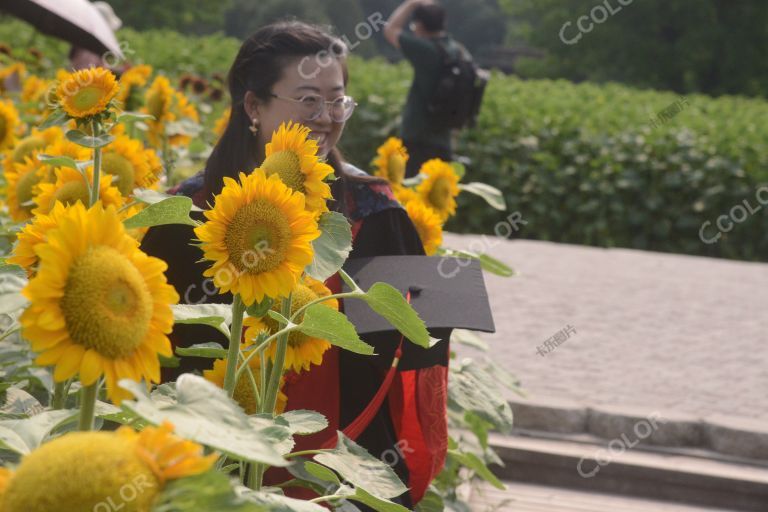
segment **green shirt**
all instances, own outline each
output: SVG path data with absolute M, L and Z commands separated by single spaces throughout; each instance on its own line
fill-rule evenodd
M 435 41 L 439 41 L 452 53 L 458 50 L 450 37 L 446 35 L 433 39 L 429 39 L 417 36 L 408 30 L 403 30 L 399 37 L 399 42 L 402 53 L 414 68 L 414 76 L 402 117 L 401 137 L 405 140 L 414 142 L 432 144 L 447 148 L 451 148 L 451 130 L 430 125 L 428 115 L 427 106 L 436 88 L 442 62 L 442 57 Z

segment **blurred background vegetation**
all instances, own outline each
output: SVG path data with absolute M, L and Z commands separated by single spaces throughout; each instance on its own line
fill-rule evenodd
M 570 47 L 558 38 L 562 25 L 590 12 L 599 0 L 443 0 L 449 11 L 451 32 L 468 46 L 481 62 L 495 69 L 476 128 L 459 135 L 455 151 L 468 170 L 465 181 L 483 181 L 502 189 L 511 211 L 520 211 L 529 224 L 513 236 L 551 241 L 768 261 L 768 209 L 757 204 L 756 190 L 768 184 L 768 101 L 768 3 L 764 0 L 635 0 Z M 263 24 L 289 15 L 334 26 L 336 32 L 356 42 L 355 27 L 377 11 L 387 18 L 400 0 L 183 0 L 109 0 L 125 24 L 117 38 L 128 45 L 131 64 L 145 63 L 176 80 L 189 72 L 221 85 L 214 75 L 226 73 L 242 39 Z M 397 131 L 412 71 L 378 35 L 352 51 L 350 91 L 361 104 L 346 128 L 341 147 L 350 162 L 368 170 L 378 145 Z M 15 48 L 39 47 L 53 67 L 66 65 L 67 44 L 41 36 L 21 22 L 0 17 L 0 40 Z M 489 209 L 480 199 L 463 193 L 459 198 L 462 214 L 449 222 L 447 230 L 490 234 L 507 214 Z M 699 233 L 702 222 L 713 222 L 747 200 L 757 211 L 713 244 L 702 243 Z M 220 100 L 207 95 L 196 97 L 208 129 L 227 105 L 226 93 Z M 602 0 L 617 9 L 618 0 Z M 713 237 L 717 228 L 710 227 L 705 236 Z

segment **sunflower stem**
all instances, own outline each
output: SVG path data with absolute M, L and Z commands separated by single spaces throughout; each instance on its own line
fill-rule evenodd
M 95 204 L 99 197 L 100 179 L 101 157 L 101 147 L 97 147 L 93 149 L 94 153 L 93 172 L 93 180 L 89 207 Z M 92 123 L 92 132 L 94 138 L 101 136 L 101 125 L 94 120 Z
M 359 292 L 353 292 L 347 292 L 335 294 L 319 297 L 305 304 L 294 312 L 290 318 L 291 322 L 297 323 L 296 321 L 299 317 L 305 310 L 311 306 L 316 304 L 325 302 L 332 299 L 337 299 L 352 298 L 361 297 L 364 295 Z
M 98 383 L 95 383 L 89 386 L 83 386 L 81 392 L 81 404 L 79 421 L 79 425 L 78 429 L 81 431 L 88 431 L 92 430 L 93 426 L 96 400 L 98 392 Z
M 51 406 L 54 410 L 58 410 L 63 409 L 66 399 L 66 393 L 68 386 L 66 381 L 65 381 L 55 383 L 53 396 L 51 402 Z
M 274 413 L 280 382 L 284 368 L 285 358 L 287 349 L 289 330 L 285 329 L 282 334 L 278 337 L 275 357 L 269 377 L 267 390 L 264 402 L 264 407 L 263 412 L 273 414 Z M 291 302 L 291 293 L 289 296 L 283 299 L 282 303 L 281 314 L 286 318 L 290 318 Z
M 237 381 L 236 374 L 239 356 L 240 343 L 242 335 L 243 316 L 246 308 L 239 294 L 234 294 L 232 309 L 232 322 L 230 330 L 230 337 L 228 350 L 227 365 L 224 383 L 224 388 L 229 397 L 233 397 L 235 385 Z

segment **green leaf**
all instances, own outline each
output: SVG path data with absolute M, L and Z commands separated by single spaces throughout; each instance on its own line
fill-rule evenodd
M 339 270 L 347 258 L 352 247 L 352 237 L 350 223 L 340 212 L 324 212 L 319 221 L 320 237 L 313 241 L 314 258 L 311 264 L 307 267 L 306 272 L 312 277 L 321 281 L 325 281 Z
M 248 316 L 259 318 L 264 317 L 274 304 L 274 300 L 272 298 L 265 296 L 261 302 L 255 302 L 250 306 L 247 307 L 246 311 Z
M 453 458 L 463 465 L 475 471 L 477 475 L 498 489 L 505 490 L 506 488 L 502 482 L 494 475 L 481 459 L 471 453 L 466 453 L 455 450 L 448 450 L 448 456 Z
M 510 277 L 515 275 L 515 271 L 507 265 L 499 260 L 485 253 L 481 253 L 479 257 L 482 269 L 496 275 L 503 277 Z
M 425 494 L 421 501 L 419 502 L 414 510 L 417 512 L 443 512 L 445 509 L 445 505 L 442 497 L 438 493 L 431 489 L 429 489 Z
M 470 360 L 465 360 L 458 364 L 452 364 L 449 369 L 448 390 L 449 404 L 465 411 L 471 411 L 492 424 L 503 433 L 508 432 L 513 427 L 513 414 L 508 402 L 505 398 L 505 391 L 502 384 L 497 377 L 480 367 L 478 363 Z
M 138 120 L 154 120 L 155 118 L 153 115 L 136 112 L 132 112 L 126 111 L 118 115 L 116 121 L 117 123 L 121 123 L 130 122 Z
M 223 348 L 221 344 L 214 342 L 208 342 L 204 343 L 196 344 L 188 347 L 177 347 L 174 352 L 180 356 L 202 357 L 204 358 L 225 359 L 227 356 L 227 349 Z
M 68 130 L 65 137 L 72 142 L 85 147 L 93 149 L 97 148 L 101 148 L 108 145 L 114 140 L 114 136 L 107 134 L 103 134 L 97 137 L 91 136 L 79 130 Z
M 332 344 L 355 353 L 369 355 L 374 353 L 373 347 L 367 344 L 360 339 L 352 323 L 342 313 L 322 304 L 315 304 L 306 309 L 303 320 L 298 327 L 299 331 L 310 336 L 328 341 Z
M 193 204 L 191 198 L 184 196 L 173 196 L 148 206 L 123 222 L 127 229 L 131 229 L 171 224 L 181 224 L 193 226 L 200 224 L 189 217 L 189 213 Z
M 149 189 L 134 189 L 132 196 L 137 200 L 146 204 L 151 205 L 165 200 L 169 198 L 178 197 L 178 196 L 171 195 Z M 203 211 L 199 207 L 192 205 L 190 209 L 197 212 Z
M 62 425 L 77 418 L 78 410 L 54 410 L 43 412 L 26 419 L 0 420 L 0 447 L 24 455 L 28 454 L 38 447 L 50 434 L 53 430 Z
M 244 512 L 262 512 L 264 508 L 244 497 L 238 495 L 233 488 L 233 482 L 230 478 L 218 471 L 209 471 L 202 474 L 169 481 L 158 496 L 152 507 L 152 512 L 188 512 L 211 511 Z
M 349 496 L 350 501 L 351 500 L 360 502 L 380 512 L 408 512 L 409 509 L 403 506 L 386 499 L 380 498 L 368 493 L 363 487 L 356 487 L 354 495 Z
M 465 165 L 459 162 L 455 161 L 454 161 L 449 164 L 453 167 L 455 173 L 459 178 L 460 181 L 466 174 L 466 169 Z
M 229 338 L 230 333 L 228 327 L 231 323 L 231 305 L 223 304 L 198 304 L 194 305 L 178 304 L 171 306 L 174 314 L 174 319 L 175 323 L 184 324 L 192 324 L 207 325 L 213 327 Z
M 319 464 L 315 463 L 311 461 L 306 461 L 304 464 L 304 468 L 308 473 L 321 480 L 334 483 L 341 486 L 341 482 L 336 474 L 331 470 Z
M 253 422 L 233 400 L 229 398 L 223 389 L 197 375 L 184 374 L 177 379 L 174 397 L 173 388 L 167 385 L 161 386 L 151 396 L 147 396 L 144 385 L 125 379 L 118 384 L 133 393 L 136 399 L 122 402 L 122 407 L 156 425 L 166 420 L 174 424 L 176 433 L 180 436 L 203 444 L 221 452 L 234 459 L 265 463 L 275 466 L 286 466 L 286 462 L 275 448 L 291 438 L 290 431 L 273 420 L 259 419 L 258 423 Z
M 45 130 L 54 126 L 59 126 L 63 125 L 67 123 L 69 119 L 66 113 L 62 110 L 56 110 L 43 121 L 38 128 L 41 130 Z
M 332 469 L 357 488 L 362 488 L 373 495 L 382 498 L 390 498 L 398 496 L 407 491 L 407 487 L 401 482 L 391 467 L 373 456 L 353 441 L 345 436 L 342 432 L 338 432 L 338 442 L 335 449 L 315 455 L 314 460 Z
M 11 315 L 19 312 L 29 304 L 28 300 L 21 294 L 21 290 L 25 287 L 28 281 L 26 277 L 9 271 L 0 273 L 0 314 L 7 314 Z
M 459 184 L 460 190 L 471 193 L 480 197 L 486 201 L 491 207 L 502 211 L 506 210 L 506 202 L 501 191 L 490 185 L 478 182 L 472 182 L 465 184 Z
M 275 493 L 259 492 L 248 489 L 241 489 L 242 497 L 259 506 L 261 511 L 280 512 L 328 512 L 327 509 L 317 504 L 308 501 L 291 498 Z
M 57 156 L 40 154 L 36 157 L 42 162 L 53 167 L 66 167 L 74 169 L 79 171 L 82 170 L 78 167 L 78 163 L 70 157 L 66 156 Z
M 323 429 L 327 428 L 328 424 L 327 419 L 321 414 L 317 412 L 308 410 L 290 410 L 278 416 L 288 422 L 287 423 L 292 434 L 307 435 L 322 431 Z
M 425 325 L 416 312 L 399 291 L 390 285 L 382 282 L 377 282 L 360 298 L 366 301 L 371 308 L 386 319 L 400 332 L 413 343 L 426 348 L 431 347 L 431 339 Z

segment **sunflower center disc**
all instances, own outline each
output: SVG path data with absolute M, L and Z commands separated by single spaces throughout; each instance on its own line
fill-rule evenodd
M 225 242 L 230 256 L 230 260 L 239 271 L 251 274 L 257 274 L 272 270 L 281 264 L 284 258 L 291 239 L 291 229 L 283 213 L 274 205 L 270 202 L 265 200 L 256 200 L 240 208 L 234 217 L 225 236 Z
M 390 156 L 388 163 L 388 172 L 390 181 L 394 183 L 401 183 L 405 176 L 405 161 L 402 155 L 395 153 Z
M 90 191 L 82 180 L 78 180 L 65 183 L 61 187 L 57 189 L 54 195 L 54 199 L 60 201 L 66 206 L 73 205 L 79 200 L 85 205 L 89 204 Z
M 132 192 L 135 179 L 135 171 L 133 166 L 129 160 L 120 154 L 113 152 L 108 152 L 103 155 L 102 166 L 102 170 L 106 173 L 117 177 L 117 181 L 115 184 L 120 191 L 122 195 L 127 196 Z
M 33 170 L 27 172 L 22 176 L 19 179 L 16 190 L 17 198 L 20 207 L 30 211 L 33 205 L 25 206 L 21 206 L 32 200 L 34 196 L 33 191 L 35 185 L 39 183 L 39 175 Z
M 104 92 L 101 88 L 91 86 L 89 87 L 85 87 L 77 92 L 71 99 L 73 105 L 79 110 L 87 110 L 96 106 L 103 96 Z
M 441 209 L 446 207 L 451 195 L 450 184 L 444 179 L 437 179 L 431 189 L 428 196 L 430 203 Z
M 67 280 L 61 305 L 68 331 L 74 342 L 112 359 L 118 359 L 130 356 L 143 341 L 149 328 L 153 310 L 152 297 L 139 271 L 116 249 L 104 246 L 97 246 L 91 248 L 73 263 Z
M 300 159 L 294 152 L 285 150 L 273 154 L 266 158 L 262 166 L 265 171 L 267 176 L 277 173 L 284 184 L 293 190 L 298 192 L 305 193 L 304 183 L 305 181 L 305 175 L 301 172 Z
M 165 103 L 162 94 L 156 91 L 148 95 L 146 104 L 148 111 L 148 113 L 155 117 L 155 121 L 160 121 L 164 112 L 165 108 Z
M 25 157 L 30 155 L 35 149 L 41 149 L 46 146 L 46 141 L 39 137 L 32 136 L 24 139 L 18 143 L 12 154 L 12 160 L 16 163 L 22 163 Z

